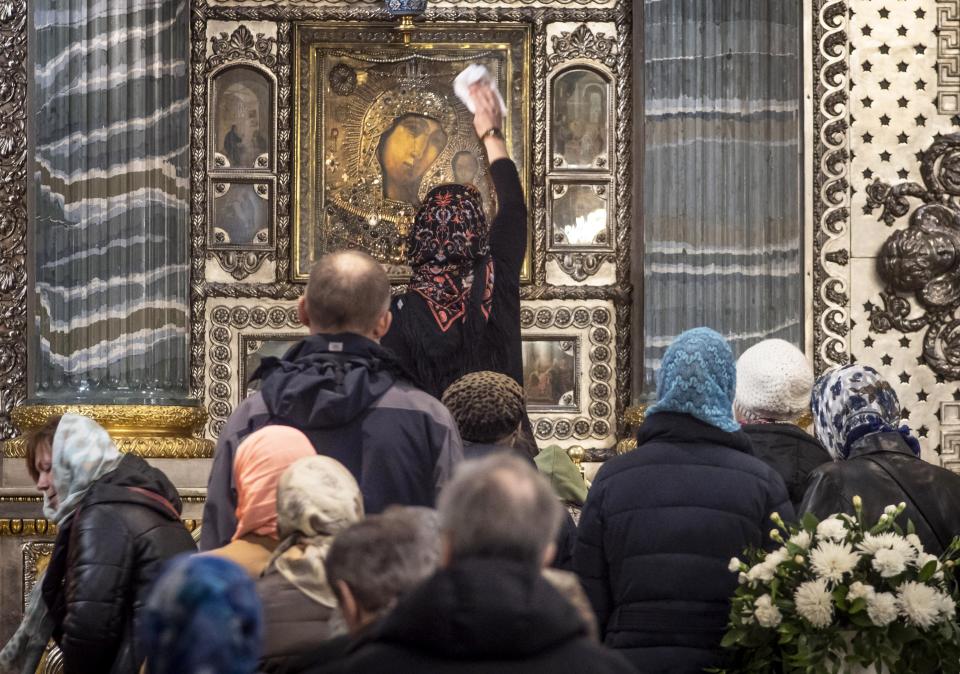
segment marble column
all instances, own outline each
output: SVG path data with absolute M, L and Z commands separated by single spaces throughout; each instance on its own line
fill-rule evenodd
M 30 398 L 34 403 L 184 404 L 189 400 L 189 276 L 188 253 L 189 211 L 189 8 L 187 0 L 35 0 L 33 7 L 32 123 L 34 128 L 33 247 L 34 260 Z

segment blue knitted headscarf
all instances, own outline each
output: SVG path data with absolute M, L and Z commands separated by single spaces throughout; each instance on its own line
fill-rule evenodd
M 887 381 L 871 366 L 848 365 L 826 372 L 815 384 L 811 403 L 816 437 L 836 460 L 847 459 L 854 443 L 860 439 L 877 432 L 900 432 L 915 455 L 920 456 L 920 446 L 906 425 L 901 425 L 901 407 L 896 393 Z
M 155 582 L 143 611 L 140 634 L 145 654 L 148 674 L 254 674 L 258 663 L 262 633 L 261 605 L 252 580 L 246 571 L 236 564 L 223 558 L 198 555 L 181 555 L 170 562 L 162 576 Z
M 657 375 L 657 402 L 646 411 L 647 415 L 665 412 L 688 414 L 726 432 L 737 432 L 740 428 L 733 415 L 733 403 L 736 387 L 736 368 L 732 351 L 728 343 L 720 334 L 709 328 L 696 328 L 685 332 L 676 338 L 666 351 Z

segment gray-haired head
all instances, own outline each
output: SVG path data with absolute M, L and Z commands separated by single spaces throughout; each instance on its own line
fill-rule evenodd
M 348 586 L 359 606 L 368 614 L 381 615 L 390 609 L 398 599 L 418 585 L 435 571 L 439 560 L 439 519 L 436 511 L 426 508 L 394 506 L 380 514 L 367 517 L 337 535 L 326 557 L 325 566 L 329 584 L 336 589 L 340 580 Z
M 536 566 L 547 563 L 547 552 L 556 538 L 563 516 L 562 506 L 547 481 L 525 460 L 501 452 L 478 460 L 465 462 L 441 493 L 438 506 L 442 533 L 448 545 L 450 561 L 473 557 L 506 559 Z

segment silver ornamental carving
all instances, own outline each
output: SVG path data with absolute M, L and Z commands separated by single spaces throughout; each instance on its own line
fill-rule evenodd
M 901 218 L 909 214 L 908 227 L 893 232 L 884 243 L 877 259 L 878 271 L 886 286 L 881 295 L 882 307 L 872 306 L 869 313 L 870 326 L 875 332 L 884 333 L 893 330 L 909 333 L 925 330 L 922 353 L 924 362 L 940 375 L 952 380 L 960 379 L 960 318 L 956 315 L 960 309 L 960 208 L 955 201 L 960 195 L 960 134 L 938 135 L 920 159 L 923 184 L 908 182 L 891 185 L 878 180 L 867 187 L 867 210 L 881 209 L 879 219 L 891 227 Z M 911 295 L 923 311 L 918 315 L 909 299 Z M 911 199 L 919 200 L 921 204 L 911 212 Z
M 834 243 L 846 239 L 850 220 L 849 151 L 849 46 L 847 37 L 848 7 L 846 0 L 813 0 L 813 69 L 814 93 L 812 103 L 814 127 L 813 142 L 813 215 L 814 223 L 813 280 L 814 366 L 817 374 L 848 361 L 849 301 L 847 283 L 843 275 L 831 269 L 827 262 Z
M 586 24 L 582 24 L 573 30 L 563 32 L 558 36 L 553 36 L 552 41 L 553 53 L 549 59 L 549 65 L 553 67 L 563 62 L 579 58 L 584 58 L 599 61 L 611 69 L 615 68 L 617 60 L 616 55 L 617 42 L 615 38 L 606 36 L 603 32 L 595 34 Z
M 0 440 L 12 437 L 17 433 L 10 420 L 10 412 L 25 400 L 27 361 L 27 307 L 26 302 L 27 280 L 25 261 L 27 220 L 26 199 L 26 51 L 26 2 L 22 0 L 4 0 L 0 14 L 0 60 L 5 66 L 0 72 Z

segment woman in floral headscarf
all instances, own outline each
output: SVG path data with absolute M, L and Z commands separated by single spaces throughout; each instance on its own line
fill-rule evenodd
M 906 502 L 906 510 L 900 523 L 904 528 L 908 519 L 913 522 L 924 547 L 938 555 L 960 531 L 960 476 L 920 459 L 920 444 L 901 421 L 901 407 L 894 389 L 870 366 L 850 365 L 827 372 L 814 386 L 812 405 L 816 436 L 835 460 L 811 472 L 800 512 L 811 512 L 822 518 L 834 513 L 853 513 L 852 498 L 858 494 L 862 499 L 866 522 L 876 521 L 883 513 L 886 506 Z
M 485 146 L 500 209 L 492 225 L 488 224 L 479 191 L 472 185 L 446 184 L 432 188 L 417 213 L 408 241 L 407 256 L 413 271 L 407 292 L 394 301 L 392 327 L 381 343 L 395 352 L 423 389 L 438 399 L 452 382 L 472 371 L 489 370 L 509 375 L 523 386 L 520 328 L 519 282 L 527 242 L 527 211 L 516 165 L 509 159 L 501 128 L 503 121 L 498 101 L 488 86 L 476 85 L 470 90 L 476 103 L 474 126 Z
M 324 562 L 335 536 L 363 517 L 363 500 L 357 483 L 350 472 L 336 460 L 323 456 L 313 456 L 296 461 L 284 472 L 277 489 L 277 520 L 280 542 L 263 574 L 255 583 L 264 606 L 265 629 L 260 670 L 266 672 L 286 671 L 286 663 L 300 655 L 313 651 L 320 642 L 346 632 L 335 595 L 327 581 Z

